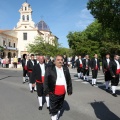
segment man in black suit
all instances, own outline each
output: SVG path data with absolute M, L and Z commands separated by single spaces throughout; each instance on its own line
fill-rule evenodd
M 66 55 L 63 56 L 64 61 L 64 63 L 63 61 L 64 66 L 68 66 L 68 59 Z
M 50 100 L 50 111 L 52 116 L 51 117 L 52 120 L 57 120 L 59 116 L 61 108 L 62 108 L 66 92 L 67 92 L 69 96 L 70 95 L 72 94 L 72 83 L 71 78 L 68 67 L 64 66 L 62 66 L 63 64 L 63 57 L 59 55 L 58 54 L 55 60 L 55 66 L 49 67 L 46 69 L 45 75 L 44 88 L 44 90 L 45 94 L 49 94 Z
M 47 67 L 51 67 L 53 64 L 53 63 L 48 55 L 47 57 L 46 55 L 45 65 L 46 63 Z
M 24 53 L 23 57 L 22 61 L 21 61 L 23 69 L 23 85 L 26 81 L 26 76 L 28 76 L 27 73 L 28 75 L 27 66 L 27 61 L 29 60 L 29 56 L 25 54 Z
M 110 61 L 111 63 L 110 55 L 108 54 L 106 54 L 106 58 L 104 59 L 102 63 L 102 67 L 105 78 L 106 91 L 108 91 L 109 87 L 109 84 L 112 78 L 110 72 Z
M 110 62 L 110 71 L 112 78 L 111 82 L 112 90 L 112 95 L 115 97 L 117 97 L 116 90 L 116 86 L 118 86 L 119 81 L 120 67 L 120 62 L 118 61 L 119 57 L 118 55 L 114 55 L 114 60 Z
M 96 85 L 96 81 L 98 72 L 99 69 L 100 71 L 100 62 L 98 58 L 98 56 L 99 55 L 95 54 L 93 60 L 92 58 L 91 63 L 92 77 L 92 86 L 95 86 Z
M 33 71 L 32 76 L 33 77 L 32 80 L 32 85 L 33 83 L 34 87 L 36 82 L 37 91 L 39 106 L 39 110 L 42 110 L 43 103 L 42 105 L 43 101 L 43 85 L 45 73 L 46 67 L 47 67 L 45 63 L 44 62 L 44 56 L 39 56 L 38 61 L 39 59 L 39 63 L 33 67 Z M 47 94 L 46 99 L 47 105 L 47 109 L 49 109 L 49 97 Z
M 83 72 L 84 80 L 86 80 L 86 78 L 88 82 L 89 78 L 89 75 L 90 63 L 89 55 L 86 55 L 84 60 L 83 58 Z M 85 76 L 86 75 L 88 76 Z
M 78 79 L 82 77 L 83 67 L 83 65 L 82 60 L 80 54 L 78 58 L 76 61 L 77 72 L 78 74 Z
M 32 87 L 32 80 L 33 82 L 32 78 L 32 74 L 34 65 L 38 64 L 37 63 L 37 62 L 34 58 L 34 54 L 31 54 L 31 59 L 28 60 L 27 65 L 28 72 L 29 82 L 30 91 L 32 94 L 33 90 L 37 90 L 36 89 L 33 85 Z

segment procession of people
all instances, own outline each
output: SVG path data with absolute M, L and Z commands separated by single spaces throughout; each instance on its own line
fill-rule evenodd
M 38 103 L 38 109 L 42 111 L 43 105 L 43 97 L 45 98 L 47 105 L 46 107 L 51 115 L 51 120 L 58 120 L 59 118 L 61 108 L 62 109 L 65 96 L 66 92 L 70 96 L 73 92 L 72 87 L 72 83 L 71 76 L 69 71 L 69 67 L 67 59 L 67 56 L 65 56 L 57 55 L 53 61 L 51 60 L 49 56 L 37 55 L 36 59 L 34 58 L 34 54 L 29 55 L 24 55 L 22 60 L 23 74 L 23 84 L 24 84 L 29 81 L 29 88 L 31 93 L 35 92 L 37 93 Z M 117 97 L 116 91 L 116 87 L 117 87 L 119 82 L 120 66 L 119 56 L 118 55 L 114 55 L 114 59 L 110 58 L 110 54 L 106 54 L 105 58 L 102 61 L 102 65 L 100 68 L 100 59 L 99 59 L 97 54 L 94 54 L 93 58 L 91 60 L 88 54 L 83 57 L 80 54 L 76 60 L 75 56 L 72 60 L 73 63 L 72 68 L 76 67 L 78 79 L 83 79 L 83 81 L 90 82 L 90 83 L 93 87 L 98 85 L 97 84 L 97 80 L 98 72 L 102 67 L 103 75 L 104 73 L 105 87 L 105 91 L 111 93 L 115 97 Z M 90 71 L 92 74 L 92 79 L 90 79 L 89 74 L 90 76 Z

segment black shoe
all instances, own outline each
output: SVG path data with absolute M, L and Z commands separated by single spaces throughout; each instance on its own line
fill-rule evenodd
M 37 109 L 42 110 L 42 106 L 38 106 L 40 107 Z
M 111 94 L 115 97 L 117 97 L 117 94 L 115 93 Z
M 33 93 L 33 90 L 29 91 L 32 93 Z
M 109 92 L 108 88 L 107 90 L 106 88 L 106 92 Z
M 22 83 L 25 84 L 25 82 Z
M 51 107 L 47 107 L 48 111 L 50 108 Z
M 112 89 L 110 88 L 112 87 L 108 87 L 108 90 Z
M 34 92 L 37 92 L 37 90 L 34 90 Z

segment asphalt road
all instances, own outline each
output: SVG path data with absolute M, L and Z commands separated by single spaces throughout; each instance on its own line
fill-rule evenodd
M 104 89 L 104 77 L 101 72 L 99 72 L 98 81 L 98 87 L 92 87 L 89 83 L 76 78 L 74 75 L 76 72 L 76 70 L 72 69 L 70 71 L 73 83 L 73 95 L 71 96 L 66 95 L 64 106 L 61 112 L 60 120 L 120 120 L 120 87 L 118 87 L 117 94 L 118 92 L 118 97 L 114 97 L 109 93 L 107 93 Z M 22 84 L 22 71 L 20 70 L 14 69 L 0 69 L 0 120 L 50 120 L 50 116 L 48 111 L 46 108 L 46 103 L 44 103 L 43 110 L 41 111 L 38 110 L 38 105 L 37 96 L 36 92 L 32 93 L 29 92 L 29 90 L 28 83 L 24 84 Z

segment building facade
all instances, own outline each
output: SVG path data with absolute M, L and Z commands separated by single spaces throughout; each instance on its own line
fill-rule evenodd
M 14 57 L 18 55 L 18 51 L 17 46 L 18 42 L 17 33 L 12 30 L 0 30 L 0 46 L 4 48 L 4 51 L 0 52 L 1 53 L 0 57 L 4 58 L 5 57 L 7 56 L 9 58 Z
M 32 9 L 30 5 L 26 2 L 22 4 L 22 6 L 19 11 L 20 12 L 20 16 L 19 23 L 18 21 L 16 28 L 15 26 L 14 30 L 17 34 L 18 42 L 17 46 L 18 50 L 18 56 L 22 56 L 24 54 L 28 54 L 27 46 L 31 43 L 35 42 L 33 41 L 38 37 L 42 37 L 45 42 L 49 42 L 50 44 L 54 44 L 54 39 L 58 40 L 58 38 L 54 35 L 52 35 L 52 33 L 49 28 L 47 24 L 46 24 L 42 19 L 39 23 L 35 24 L 32 19 Z
M 36 24 L 34 22 L 32 19 L 32 11 L 33 13 L 31 6 L 26 2 L 24 2 L 21 7 L 19 11 L 20 15 L 20 18 L 16 26 L 13 30 L 1 30 L 0 33 L 0 46 L 4 47 L 5 48 L 3 54 L 3 56 L 14 57 L 15 55 L 19 58 L 20 58 L 24 55 L 22 54 L 29 54 L 28 50 L 27 48 L 29 44 L 34 42 L 37 37 L 42 37 L 44 41 L 49 43 L 50 44 L 54 45 L 54 40 L 58 41 L 58 39 L 55 35 L 54 36 L 50 30 L 49 26 L 42 20 Z

